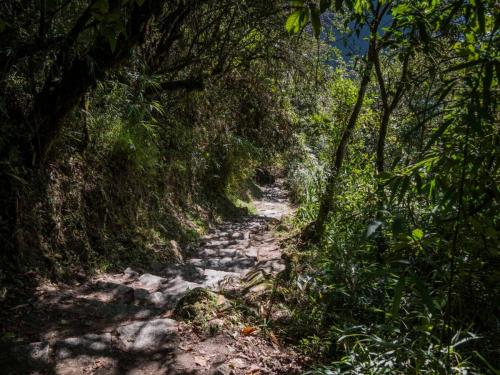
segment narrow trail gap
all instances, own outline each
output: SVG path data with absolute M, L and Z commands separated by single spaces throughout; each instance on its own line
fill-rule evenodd
M 279 245 L 271 228 L 292 211 L 280 181 L 274 185 L 264 186 L 262 198 L 254 201 L 257 213 L 222 223 L 214 231 L 203 237 L 201 242 L 182 263 L 168 265 L 154 273 L 140 274 L 130 268 L 119 274 L 102 274 L 77 286 L 44 286 L 39 289 L 37 307 L 40 323 L 36 341 L 15 349 L 17 358 L 26 358 L 27 372 L 38 368 L 41 374 L 287 374 L 300 372 L 300 359 L 296 353 L 258 334 L 245 335 L 240 326 L 228 324 L 224 313 L 207 322 L 218 328 L 212 335 L 200 334 L 192 326 L 173 314 L 175 306 L 184 295 L 196 288 L 206 288 L 217 294 L 217 305 L 231 305 L 223 295 L 224 291 L 241 292 L 246 275 L 261 273 L 271 278 L 285 268 Z

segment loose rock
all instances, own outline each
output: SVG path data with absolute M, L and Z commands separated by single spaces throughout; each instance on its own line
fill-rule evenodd
M 168 280 L 164 278 L 155 275 L 149 274 L 144 274 L 138 278 L 140 279 L 139 280 L 140 284 L 147 288 L 155 290 L 157 289 L 164 284 L 168 282 Z

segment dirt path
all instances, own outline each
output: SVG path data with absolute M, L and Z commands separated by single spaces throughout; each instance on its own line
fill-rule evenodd
M 270 278 L 285 268 L 278 243 L 270 228 L 291 211 L 284 192 L 278 184 L 263 188 L 263 198 L 254 202 L 257 209 L 257 214 L 221 224 L 216 230 L 203 238 L 200 246 L 192 250 L 189 257 L 179 264 L 171 264 L 158 272 L 141 274 L 129 268 L 119 274 L 103 274 L 76 286 L 46 286 L 39 289 L 31 316 L 32 322 L 26 329 L 36 341 L 14 347 L 5 368 L 12 368 L 11 374 L 29 373 L 50 374 L 248 374 L 295 373 L 300 370 L 299 357 L 292 351 L 283 347 L 275 336 L 260 334 L 258 327 L 245 326 L 235 307 L 237 303 L 225 297 L 232 295 L 239 295 L 248 290 L 258 292 L 260 284 L 253 285 L 249 280 Z

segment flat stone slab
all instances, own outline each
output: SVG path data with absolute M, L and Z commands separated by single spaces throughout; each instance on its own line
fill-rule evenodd
M 199 252 L 200 257 L 201 256 L 206 257 L 218 256 L 219 255 L 219 251 L 218 250 L 210 249 L 204 249 Z
M 199 258 L 193 258 L 188 260 L 188 263 L 196 267 L 198 267 L 202 268 L 206 267 L 206 260 Z
M 219 287 L 222 282 L 226 280 L 235 279 L 240 279 L 240 274 L 233 272 L 222 271 L 211 269 L 205 269 L 205 277 L 204 286 L 211 288 L 215 288 Z
M 166 348 L 176 335 L 178 328 L 176 320 L 164 318 L 166 319 L 155 319 L 147 321 L 136 322 L 118 327 L 116 331 L 119 345 L 124 351 L 139 352 L 154 352 Z
M 235 257 L 243 255 L 242 253 L 243 253 L 242 249 L 238 248 L 224 248 L 222 249 L 204 249 L 199 252 L 199 255 L 203 257 L 209 258 L 214 257 Z
M 248 269 L 256 264 L 256 259 L 252 258 L 239 256 L 240 257 L 231 257 L 215 258 L 207 259 L 206 264 L 206 268 L 222 271 L 233 272 L 243 271 Z
M 259 247 L 255 246 L 253 246 L 246 249 L 246 255 L 253 258 L 257 259 L 260 251 L 259 252 Z
M 90 333 L 79 337 L 71 337 L 60 341 L 56 343 L 56 360 L 62 360 L 80 355 L 93 356 L 99 356 L 110 352 L 111 348 L 111 333 L 95 334 Z
M 220 248 L 238 244 L 238 242 L 237 241 L 233 239 L 234 240 L 213 240 L 205 244 L 205 247 L 208 248 Z
M 175 264 L 171 265 L 163 270 L 161 273 L 169 279 L 180 276 L 189 281 L 195 282 L 203 278 L 203 269 L 206 264 L 206 260 L 198 259 L 199 262 L 193 262 L 190 260 L 188 260 L 187 264 Z
M 258 263 L 255 267 L 255 269 L 263 272 L 268 275 L 272 275 L 284 271 L 286 267 L 284 261 L 281 259 L 271 259 L 273 260 L 262 261 Z
M 135 278 L 139 276 L 139 273 L 133 270 L 133 269 L 129 267 L 124 270 L 123 274 L 129 277 L 130 278 Z
M 147 302 L 153 305 L 158 308 L 162 308 L 166 306 L 169 302 L 169 300 L 163 293 L 159 292 L 154 292 L 149 295 L 147 299 Z
M 157 290 L 155 289 L 157 289 L 164 284 L 168 282 L 168 280 L 164 278 L 155 275 L 149 274 L 147 273 L 140 276 L 138 280 L 141 285 L 149 289 Z

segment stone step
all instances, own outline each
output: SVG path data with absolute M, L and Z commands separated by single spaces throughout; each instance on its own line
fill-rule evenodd
M 238 241 L 233 239 L 229 240 L 211 240 L 203 245 L 206 248 L 222 248 L 227 247 L 238 244 Z
M 191 259 L 188 262 L 193 265 L 200 268 L 205 269 L 212 269 L 222 271 L 237 272 L 241 273 L 250 268 L 256 264 L 256 258 L 241 256 L 236 257 L 216 257 L 204 259 L 199 258 Z
M 129 352 L 152 353 L 161 351 L 172 347 L 175 336 L 178 330 L 178 324 L 176 320 L 165 318 L 160 318 L 147 321 L 139 321 L 120 326 L 115 331 L 117 339 L 117 346 L 121 351 Z
M 120 352 L 123 357 L 126 353 L 135 354 L 148 354 L 160 352 L 175 347 L 175 338 L 178 332 L 178 322 L 172 319 L 164 318 L 157 318 L 149 320 L 137 321 L 118 326 L 112 332 L 96 333 L 88 333 L 78 336 L 64 338 L 52 343 L 46 342 L 35 342 L 13 348 L 12 352 L 20 362 L 24 361 L 29 366 L 33 368 L 43 368 L 48 366 L 55 365 L 59 368 L 72 369 L 76 370 L 96 360 L 102 363 L 112 363 Z

